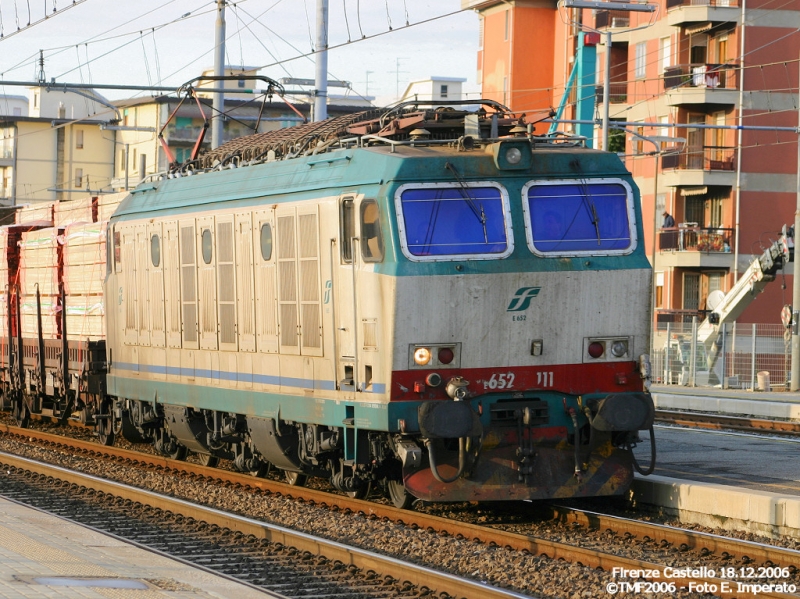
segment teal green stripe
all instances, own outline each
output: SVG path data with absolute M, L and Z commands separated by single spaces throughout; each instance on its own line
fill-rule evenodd
M 148 379 L 140 380 L 113 375 L 107 377 L 109 393 L 114 396 L 151 402 L 156 398 L 156 402 L 192 408 L 234 412 L 258 417 L 271 418 L 341 427 L 346 416 L 345 406 L 355 406 L 356 427 L 364 429 L 375 430 L 389 430 L 389 411 L 384 403 L 363 403 L 363 399 L 352 402 L 342 399 L 323 399 L 313 396 L 295 395 L 236 389 L 225 389 L 223 394 L 218 387 L 161 381 Z M 396 426 L 396 417 L 392 429 Z

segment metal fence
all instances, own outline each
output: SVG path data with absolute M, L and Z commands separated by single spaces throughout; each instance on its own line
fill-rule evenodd
M 717 333 L 710 336 L 700 328 L 696 320 L 691 323 L 663 323 L 654 338 L 653 365 L 653 381 L 659 384 L 758 390 L 788 390 L 790 370 L 790 332 L 781 324 L 722 324 Z

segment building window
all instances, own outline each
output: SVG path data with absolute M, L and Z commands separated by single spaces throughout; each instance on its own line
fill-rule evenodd
M 657 194 L 656 205 L 656 218 L 660 217 L 666 209 L 666 194 L 662 193 Z
M 83 149 L 84 147 L 84 131 L 80 129 L 79 129 L 77 130 L 76 131 L 76 146 L 75 144 L 76 149 Z
M 636 132 L 637 136 L 634 137 L 634 143 L 635 147 L 634 150 L 634 154 L 639 155 L 644 154 L 644 141 L 641 136 L 644 136 L 644 127 L 636 127 Z
M 76 188 L 81 188 L 83 185 L 83 169 L 81 168 L 76 168 L 75 171 L 75 184 Z
M 646 42 L 641 42 L 636 44 L 635 49 L 635 78 L 639 79 L 646 77 Z
M 34 108 L 38 108 L 39 93 L 35 93 L 33 97 L 33 106 Z
M 664 272 L 657 272 L 655 276 L 655 289 L 656 287 L 655 306 L 657 308 L 663 308 L 663 300 L 664 278 Z
M 244 88 L 245 86 L 245 80 L 243 79 L 238 79 L 237 83 L 239 88 Z
M 662 73 L 671 66 L 671 37 L 665 37 L 660 40 L 661 52 L 661 61 Z
M 504 41 L 508 41 L 510 32 L 510 10 L 506 10 L 504 14 Z
M 126 153 L 125 150 L 120 150 L 119 155 L 119 162 L 118 160 L 119 167 L 119 171 L 120 173 L 124 173 L 126 169 L 125 156 Z
M 448 85 L 441 85 L 440 88 L 440 95 L 442 99 L 446 99 L 448 96 Z
M 478 46 L 479 50 L 483 48 L 484 36 L 484 17 L 479 18 Z
M 664 137 L 669 137 L 671 132 L 669 125 L 669 117 L 666 115 L 658 117 L 658 121 L 662 126 L 658 130 L 658 135 Z M 669 142 L 662 141 L 660 144 L 660 150 L 663 151 L 667 149 L 669 145 Z

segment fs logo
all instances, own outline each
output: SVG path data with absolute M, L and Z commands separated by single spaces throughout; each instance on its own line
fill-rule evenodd
M 506 311 L 523 311 L 529 308 L 531 300 L 537 296 L 541 288 L 539 287 L 524 287 L 517 290 Z

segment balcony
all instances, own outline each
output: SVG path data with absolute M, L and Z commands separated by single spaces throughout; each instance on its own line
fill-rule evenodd
M 669 187 L 721 185 L 730 187 L 735 183 L 736 149 L 731 147 L 707 146 L 699 148 L 691 147 L 678 154 L 663 155 L 661 159 L 661 167 L 664 174 L 664 184 Z
M 659 266 L 671 267 L 733 268 L 733 256 L 732 249 L 735 230 L 727 228 L 710 228 L 698 227 L 696 223 L 680 223 L 677 227 L 669 229 L 661 229 L 658 233 L 658 243 L 659 255 L 657 259 Z
M 666 95 L 666 101 L 669 106 L 677 106 L 687 104 L 728 104 L 735 105 L 738 100 L 737 81 L 735 65 L 729 64 L 695 64 L 679 65 L 665 69 L 663 76 L 663 84 Z
M 682 152 L 674 154 L 667 154 L 662 157 L 661 162 L 662 170 L 674 169 L 683 170 L 728 171 L 735 170 L 736 151 L 735 147 L 705 146 L 701 148 L 688 148 Z
M 616 28 L 628 28 L 630 25 L 630 17 L 629 13 L 625 11 L 605 10 L 598 10 L 595 16 L 595 29 Z
M 628 82 L 611 82 L 609 88 L 609 104 L 624 104 L 628 103 Z M 596 86 L 596 103 L 599 105 L 603 103 L 604 95 L 604 90 L 603 86 Z
M 668 323 L 683 323 L 692 324 L 693 317 L 697 317 L 698 324 L 703 322 L 711 311 L 709 310 L 690 310 L 656 309 L 656 319 L 659 330 L 666 330 Z
M 727 22 L 738 22 L 740 15 L 739 0 L 667 0 L 667 13 L 669 26 L 679 26 L 696 23 L 710 22 L 714 23 Z

